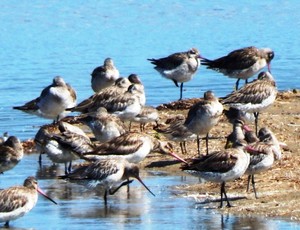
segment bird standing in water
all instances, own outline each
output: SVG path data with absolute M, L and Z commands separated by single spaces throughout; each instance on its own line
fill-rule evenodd
M 83 181 L 89 186 L 95 187 L 99 184 L 104 186 L 104 199 L 105 207 L 107 204 L 107 194 L 112 195 L 116 193 L 120 188 L 133 182 L 133 180 L 129 180 L 130 176 L 136 179 L 154 196 L 156 196 L 151 191 L 144 183 L 141 179 L 139 175 L 139 169 L 137 165 L 129 162 L 125 159 L 117 157 L 108 158 L 99 160 L 94 162 L 90 162 L 86 164 L 79 167 L 68 175 L 63 176 L 59 177 L 62 179 L 67 178 L 73 180 Z
M 9 189 L 0 190 L 0 222 L 5 222 L 5 227 L 9 227 L 9 222 L 23 216 L 28 212 L 36 205 L 38 198 L 38 193 L 39 193 L 48 199 L 55 204 L 58 204 L 48 196 L 38 187 L 38 183 L 34 177 L 28 177 L 24 182 L 23 186 L 16 186 L 8 188 Z
M 182 98 L 183 83 L 191 80 L 198 69 L 200 65 L 200 58 L 202 58 L 199 53 L 198 49 L 193 48 L 185 52 L 181 52 L 175 53 L 163 58 L 157 59 L 148 59 L 151 63 L 155 65 L 155 69 L 164 77 L 173 81 L 176 86 L 179 87 L 178 82 L 180 83 L 180 96 L 179 100 L 183 99 Z
M 65 116 L 67 112 L 66 109 L 74 107 L 76 104 L 76 98 L 77 98 L 75 90 L 67 83 L 66 84 L 62 77 L 58 76 L 53 79 L 53 83 L 45 88 L 44 88 L 39 97 L 26 103 L 25 105 L 21 106 L 16 106 L 12 108 L 15 109 L 20 110 L 27 113 L 32 114 L 57 121 Z

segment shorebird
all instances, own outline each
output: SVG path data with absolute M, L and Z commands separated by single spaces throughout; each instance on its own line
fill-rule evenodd
M 84 116 L 79 118 L 79 122 L 80 121 L 87 125 L 92 131 L 96 139 L 102 143 L 108 141 L 125 133 L 126 132 L 126 128 L 124 123 L 120 120 L 120 118 L 115 115 L 111 114 L 108 113 L 106 108 L 102 107 L 101 107 L 95 112 L 89 113 Z
M 218 122 L 222 114 L 223 110 L 223 106 L 218 100 L 215 96 L 212 91 L 208 91 L 204 93 L 204 100 L 196 103 L 190 109 L 187 117 L 184 123 L 188 130 L 193 133 L 197 135 L 197 146 L 199 156 L 200 154 L 200 135 L 206 135 L 206 154 L 208 154 L 208 140 L 209 132 Z
M 13 220 L 17 219 L 23 216 L 28 212 L 36 205 L 38 198 L 38 193 L 39 193 L 48 199 L 55 204 L 58 204 L 48 196 L 38 187 L 38 183 L 34 177 L 28 177 L 24 182 L 23 186 L 16 186 L 8 188 L 9 189 L 0 190 L 0 222 L 5 222 L 5 227 L 9 227 L 9 222 Z
M 272 167 L 275 160 L 281 159 L 281 151 L 280 144 L 273 132 L 267 128 L 260 128 L 258 136 L 260 140 L 250 144 L 246 147 L 246 151 L 250 154 L 250 163 L 245 173 L 248 174 L 247 192 L 249 191 L 250 179 L 252 184 L 253 190 L 256 198 L 258 198 L 256 192 L 254 175 L 265 171 Z
M 15 167 L 20 161 L 23 157 L 23 148 L 22 144 L 18 138 L 14 136 L 10 136 L 5 142 L 0 145 L 0 173 L 2 173 L 11 169 Z
M 155 69 L 164 77 L 173 81 L 176 86 L 179 87 L 178 83 L 180 83 L 180 96 L 179 100 L 183 99 L 182 98 L 183 83 L 191 80 L 196 72 L 200 65 L 200 58 L 202 58 L 199 53 L 199 52 L 195 47 L 185 52 L 181 52 L 175 53 L 163 58 L 157 59 L 148 59 L 151 63 L 155 65 Z
M 191 141 L 196 139 L 197 135 L 189 131 L 187 127 L 184 125 L 185 119 L 184 115 L 176 116 L 176 118 L 170 122 L 168 126 L 161 124 L 158 125 L 153 129 L 159 133 L 163 134 L 168 140 L 181 143 L 180 144 L 180 146 L 182 154 L 183 154 L 187 153 L 186 144 L 187 141 Z M 168 123 L 167 121 L 166 124 Z
M 114 84 L 115 82 L 120 76 L 118 69 L 114 66 L 113 60 L 110 58 L 106 58 L 103 65 L 96 68 L 95 68 L 91 74 L 92 78 L 91 79 L 91 86 L 94 92 L 96 92 L 96 93 Z
M 227 136 L 227 140 L 225 145 L 225 149 L 233 147 L 232 146 L 232 144 L 239 140 L 243 140 L 245 139 L 245 135 L 244 131 L 251 131 L 251 129 L 246 125 L 245 124 L 243 120 L 236 119 L 233 124 L 233 131 Z
M 79 167 L 75 170 L 69 174 L 61 177 L 62 179 L 67 178 L 71 180 L 84 181 L 90 187 L 94 187 L 99 184 L 103 186 L 105 190 L 104 193 L 104 199 L 105 207 L 107 204 L 107 194 L 112 195 L 117 192 L 120 188 L 133 182 L 133 180 L 129 180 L 130 176 L 136 179 L 154 196 L 155 196 L 148 187 L 144 184 L 139 175 L 139 169 L 137 165 L 129 162 L 125 159 L 120 158 L 116 157 L 116 158 L 112 157 L 112 158 L 101 159 L 94 162 L 89 162 L 86 164 Z
M 255 117 L 253 113 L 244 112 L 244 111 L 231 107 L 229 109 L 225 109 L 223 110 L 223 114 L 225 115 L 229 122 L 233 124 L 235 121 L 236 120 L 240 120 L 244 122 L 245 124 L 249 124 L 255 121 Z
M 21 111 L 39 116 L 50 119 L 58 120 L 65 116 L 67 112 L 66 109 L 74 107 L 76 104 L 76 92 L 69 84 L 65 82 L 63 78 L 58 76 L 53 79 L 53 83 L 45 88 L 44 88 L 39 97 L 29 102 L 22 106 L 13 107 L 13 109 L 21 110 Z
M 221 195 L 220 208 L 224 207 L 223 206 L 223 193 L 227 203 L 227 207 L 232 207 L 228 199 L 225 189 L 225 182 L 235 180 L 244 174 L 249 164 L 250 158 L 249 154 L 244 151 L 245 146 L 243 142 L 239 141 L 234 144 L 232 148 L 229 148 L 222 151 L 217 151 L 201 157 L 197 159 L 192 159 L 191 163 L 183 165 L 181 168 L 183 171 L 211 182 L 221 183 Z
M 92 97 L 84 101 L 77 106 L 71 109 L 73 111 L 77 111 L 83 113 L 95 112 L 98 108 L 102 107 L 106 108 L 109 113 L 112 113 L 119 117 L 122 120 L 129 120 L 139 114 L 141 110 L 143 105 L 141 103 L 140 96 L 140 92 L 138 88 L 135 84 L 131 84 L 128 88 L 126 92 L 115 93 L 112 91 L 110 92 L 105 90 L 100 92 L 96 94 Z M 107 88 L 108 89 L 111 87 Z
M 70 111 L 75 111 L 83 113 L 95 112 L 100 107 L 105 107 L 108 111 L 109 109 L 104 105 L 110 104 L 106 101 L 119 97 L 125 93 L 132 84 L 139 84 L 141 83 L 139 79 L 136 74 L 131 74 L 128 78 L 124 78 L 122 77 L 116 80 L 114 85 L 110 86 L 99 92 L 93 95 L 79 103 L 77 106 L 67 109 Z M 140 92 L 141 90 L 141 86 L 139 86 L 134 89 L 140 88 L 139 89 Z M 139 93 L 139 99 L 141 96 L 139 91 Z M 135 90 L 136 94 L 138 90 Z
M 93 150 L 94 146 L 91 142 L 88 136 L 79 128 L 73 125 L 64 122 L 60 122 L 55 125 L 51 126 L 46 126 L 39 130 L 35 138 L 35 141 L 40 151 L 46 153 L 50 160 L 54 163 L 65 163 L 65 173 L 67 174 L 71 169 L 71 161 L 79 159 L 78 155 L 84 152 L 88 152 Z M 69 163 L 69 166 L 66 165 Z
M 277 90 L 275 82 L 273 76 L 268 72 L 262 72 L 258 75 L 258 79 L 252 82 L 245 85 L 240 89 L 231 93 L 227 96 L 225 98 L 222 102 L 223 104 L 240 110 L 244 112 L 253 113 L 255 117 L 255 121 L 256 133 L 257 133 L 258 120 L 259 112 L 265 109 L 274 103 L 277 95 Z
M 155 138 L 149 135 L 143 133 L 133 132 L 128 132 L 107 142 L 103 143 L 99 145 L 91 152 L 87 152 L 83 154 L 82 159 L 93 160 L 101 159 L 113 156 L 118 157 L 124 158 L 131 163 L 138 163 L 142 161 L 150 152 L 157 152 L 163 154 L 167 154 L 172 156 L 180 161 L 187 162 L 173 152 L 173 147 L 170 143 L 166 142 L 162 142 Z
M 157 123 L 159 119 L 159 115 L 157 109 L 151 106 L 143 106 L 139 114 L 131 119 L 130 125 L 131 127 L 131 122 L 135 122 L 140 123 L 140 132 L 145 131 L 145 127 L 147 123 L 155 122 L 157 125 Z M 131 128 L 130 126 L 129 130 L 129 132 Z
M 231 78 L 237 78 L 236 87 L 237 91 L 240 79 L 244 79 L 247 84 L 247 79 L 251 77 L 257 73 L 267 65 L 268 66 L 268 70 L 270 73 L 270 63 L 274 57 L 274 52 L 269 48 L 264 48 L 260 49 L 253 46 L 248 47 L 232 51 L 227 55 L 214 60 L 203 59 L 202 62 L 203 65 L 207 66 L 208 69 L 212 69 L 222 73 L 227 76 Z

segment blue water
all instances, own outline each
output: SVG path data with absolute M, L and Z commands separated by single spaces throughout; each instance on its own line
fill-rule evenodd
M 23 140 L 33 138 L 39 126 L 51 121 L 12 110 L 12 106 L 21 105 L 38 96 L 43 88 L 51 83 L 54 76 L 60 75 L 76 89 L 79 102 L 91 95 L 90 74 L 95 67 L 101 65 L 106 57 L 112 57 L 122 76 L 127 76 L 132 73 L 138 74 L 145 85 L 148 105 L 157 105 L 179 99 L 179 91 L 170 80 L 162 78 L 146 59 L 163 57 L 175 52 L 188 50 L 192 47 L 197 47 L 205 58 L 217 58 L 235 49 L 253 45 L 259 47 L 271 47 L 276 54 L 271 66 L 279 90 L 286 90 L 300 87 L 299 58 L 300 45 L 299 41 L 300 33 L 300 4 L 297 0 L 291 1 L 199 1 L 99 1 L 95 0 L 75 1 L 49 1 L 1 0 L 0 5 L 0 42 L 1 46 L 0 59 L 0 132 L 8 131 L 10 135 L 15 135 Z M 16 221 L 16 226 L 31 227 L 37 228 L 43 219 L 37 215 L 47 211 L 45 221 L 56 222 L 61 226 L 68 225 L 76 228 L 101 222 L 101 226 L 110 226 L 122 216 L 124 222 L 122 228 L 128 226 L 136 228 L 146 227 L 152 229 L 161 225 L 169 228 L 173 225 L 168 212 L 164 215 L 150 215 L 152 209 L 146 213 L 142 212 L 137 218 L 142 221 L 126 217 L 126 210 L 122 210 L 116 216 L 81 219 L 71 217 L 72 222 L 61 208 L 46 205 L 41 200 L 32 215 Z M 184 85 L 184 98 L 201 97 L 206 90 L 213 90 L 217 96 L 223 96 L 232 91 L 235 81 L 201 66 L 194 79 Z M 182 202 L 186 205 L 183 211 L 190 222 L 186 222 L 186 227 L 200 226 L 202 216 L 207 215 L 209 220 L 213 213 L 196 209 L 189 203 Z M 291 227 L 288 223 L 280 221 L 270 221 L 275 228 Z M 78 201 L 69 200 L 62 203 L 76 205 Z M 172 208 L 168 209 L 177 217 L 179 210 Z M 239 218 L 229 216 L 230 222 L 239 222 Z M 151 205 L 158 205 L 152 198 L 147 203 Z M 14 177 L 11 182 L 20 183 L 19 177 Z M 15 168 L 9 175 L 18 175 Z M 151 184 L 155 177 L 145 181 Z M 6 181 L 2 180 L 0 185 L 5 187 Z M 77 206 L 70 215 L 76 215 Z M 91 209 L 98 205 L 98 200 L 94 203 Z M 45 179 L 41 182 L 52 182 Z M 85 200 L 79 202 L 84 204 Z M 135 222 L 134 226 L 129 224 Z M 38 169 L 34 168 L 33 173 Z

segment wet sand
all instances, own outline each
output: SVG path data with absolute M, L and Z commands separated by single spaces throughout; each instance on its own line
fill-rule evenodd
M 220 185 L 208 182 L 191 185 L 185 185 L 184 183 L 176 188 L 178 196 L 185 196 L 193 202 L 201 203 L 204 208 L 214 208 L 221 212 L 239 215 L 256 216 L 282 217 L 294 220 L 300 220 L 300 172 L 299 168 L 300 164 L 300 155 L 299 151 L 300 143 L 300 90 L 293 90 L 279 93 L 275 103 L 265 111 L 260 114 L 259 127 L 268 127 L 274 132 L 280 142 L 284 142 L 287 146 L 282 152 L 282 159 L 276 162 L 270 170 L 255 176 L 258 199 L 255 198 L 252 189 L 246 193 L 247 177 L 245 174 L 241 179 L 226 183 L 226 187 L 227 193 L 231 200 L 231 204 L 235 207 L 218 209 L 220 194 Z M 154 153 L 149 156 L 141 163 L 141 167 L 161 170 L 185 174 L 179 170 L 180 165 L 169 157 Z M 223 148 L 226 142 L 226 137 L 233 129 L 224 116 L 215 128 L 210 132 L 209 151 L 219 150 Z M 191 105 L 200 99 L 189 99 L 158 106 L 161 122 L 165 122 L 167 118 L 175 114 L 181 114 L 186 115 Z M 189 158 L 197 157 L 196 141 L 187 143 L 188 153 L 182 157 Z M 153 129 L 153 124 L 146 125 L 146 132 L 165 140 L 163 136 L 156 133 Z M 24 142 L 27 152 L 34 151 L 34 146 L 32 146 L 32 141 Z M 174 142 L 173 144 L 177 154 L 182 155 L 179 144 Z M 205 152 L 205 141 L 201 141 L 201 152 Z M 139 125 L 135 124 L 132 130 L 139 130 Z M 249 126 L 254 129 L 253 123 Z

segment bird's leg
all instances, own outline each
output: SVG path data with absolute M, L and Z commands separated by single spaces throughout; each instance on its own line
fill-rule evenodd
M 206 153 L 208 156 L 208 141 L 209 133 L 207 133 L 206 138 Z
M 255 186 L 255 182 L 254 175 L 252 175 L 252 185 L 255 196 L 256 199 L 258 199 Z
M 130 182 L 129 181 L 129 177 L 127 180 L 128 184 L 127 185 L 127 191 L 128 195 L 130 191 L 130 185 L 129 187 Z
M 70 161 L 69 164 L 68 169 L 68 173 L 70 173 L 72 168 L 72 161 Z
M 68 175 L 68 170 L 67 163 L 63 164 L 65 165 L 65 175 Z
M 183 81 L 180 85 L 180 96 L 179 100 L 182 100 L 182 95 L 183 85 Z
M 220 200 L 220 204 L 219 208 L 222 208 L 223 206 L 223 184 L 224 182 L 221 183 L 220 193 L 221 199 Z
M 238 80 L 236 82 L 236 90 L 238 90 L 238 89 L 240 78 L 238 78 Z
M 256 135 L 258 135 L 258 122 L 259 112 L 254 112 L 255 122 Z
M 222 182 L 221 189 L 221 194 L 223 192 L 225 198 L 227 202 L 227 207 L 232 207 L 232 206 L 229 201 L 225 190 L 225 182 Z M 221 208 L 222 206 L 222 196 L 221 198 Z
M 183 141 L 183 144 L 184 152 L 187 153 L 186 145 L 186 141 Z
M 179 87 L 178 82 L 176 80 L 172 79 L 172 80 L 176 86 L 177 87 Z
M 4 225 L 5 228 L 9 228 L 9 221 L 6 221 Z
M 113 190 L 109 189 L 109 194 L 112 195 L 116 193 L 121 187 L 129 184 L 133 182 L 133 180 L 127 180 L 125 181 L 114 190 L 112 191 Z
M 42 161 L 42 153 L 40 153 L 38 161 L 40 167 L 41 167 Z
M 183 143 L 185 142 L 180 142 L 180 146 L 182 154 L 184 154 L 184 148 Z
M 245 84 L 248 84 L 248 79 L 245 79 Z
M 104 203 L 106 207 L 107 205 L 107 189 L 105 189 L 104 198 Z
M 198 134 L 197 136 L 197 146 L 198 154 L 200 157 L 200 138 Z
M 247 189 L 246 191 L 248 192 L 249 190 L 250 184 L 250 180 L 252 176 L 250 175 L 248 175 Z

